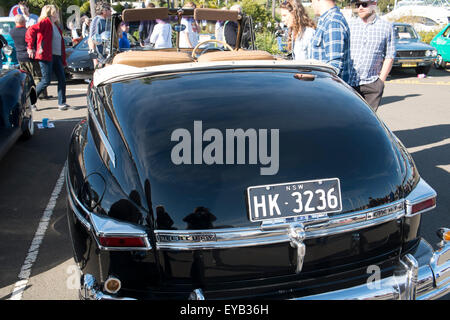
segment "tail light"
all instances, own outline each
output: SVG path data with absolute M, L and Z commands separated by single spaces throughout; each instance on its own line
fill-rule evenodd
M 406 216 L 412 216 L 423 213 L 430 210 L 434 209 L 436 206 L 436 201 L 437 193 L 421 178 L 417 185 L 407 197 L 405 202 L 406 208 Z
M 416 204 L 411 205 L 411 213 L 409 214 L 413 215 L 424 212 L 427 210 L 433 209 L 436 205 L 436 198 L 434 197 L 435 198 L 428 199 L 424 201 L 420 202 Z
M 140 237 L 129 237 L 119 236 L 117 237 L 109 236 L 107 237 L 99 237 L 99 242 L 103 247 L 112 248 L 144 248 L 146 247 L 146 243 L 144 238 Z

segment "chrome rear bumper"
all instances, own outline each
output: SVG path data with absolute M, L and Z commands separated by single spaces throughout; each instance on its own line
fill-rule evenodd
M 440 245 L 440 249 L 433 251 L 432 247 L 423 239 L 422 239 L 417 250 L 414 255 L 408 253 L 400 262 L 400 266 L 393 276 L 385 278 L 375 282 L 370 282 L 366 284 L 344 289 L 311 296 L 297 298 L 292 300 L 426 300 L 437 299 L 445 295 L 450 292 L 450 243 L 444 241 Z
M 450 292 L 450 243 L 443 241 L 439 244 L 440 248 L 436 251 L 423 239 L 422 239 L 415 253 L 405 255 L 394 275 L 386 278 L 370 282 L 366 284 L 340 290 L 309 296 L 296 298 L 291 300 L 417 300 L 424 300 L 437 299 L 445 295 Z M 80 295 L 82 299 L 99 300 L 135 300 L 132 298 L 119 297 L 112 295 L 104 294 L 98 287 L 96 280 L 92 275 L 86 274 L 81 279 L 81 288 Z M 207 294 L 198 289 L 203 299 L 208 299 Z

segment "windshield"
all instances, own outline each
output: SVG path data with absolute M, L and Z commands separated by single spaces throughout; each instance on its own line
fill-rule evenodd
M 172 16 L 164 20 L 133 21 L 119 27 L 119 46 L 121 50 L 127 49 L 132 50 L 148 50 L 157 49 L 176 48 L 177 31 L 179 31 L 179 48 L 193 48 L 199 43 L 209 40 L 224 40 L 224 29 L 226 24 L 234 24 L 234 22 L 201 20 L 201 21 L 194 20 L 193 17 L 183 17 L 179 25 L 177 16 Z M 215 42 L 210 42 L 200 46 L 203 49 L 216 49 L 223 48 L 223 45 Z M 123 36 L 127 37 L 128 41 L 120 41 Z M 235 27 L 230 25 L 229 28 Z
M 418 39 L 418 36 L 414 29 L 411 26 L 407 25 L 395 25 L 394 28 L 395 38 L 400 40 L 405 39 Z
M 182 17 L 177 16 L 177 11 L 170 11 L 169 14 L 158 14 L 157 10 L 155 14 L 148 10 L 149 17 L 153 17 L 154 20 L 145 20 L 137 8 L 126 19 L 117 26 L 117 40 L 119 51 L 134 50 L 143 50 L 166 49 L 177 48 L 177 45 L 181 49 L 191 49 L 195 47 L 199 44 L 200 52 L 219 50 L 224 50 L 227 44 L 233 48 L 235 48 L 239 31 L 240 29 L 241 37 L 239 47 L 247 49 L 252 47 L 254 42 L 253 25 L 251 18 L 244 15 L 240 23 L 235 20 L 217 20 L 232 17 L 224 11 L 218 10 L 212 13 L 198 10 L 210 10 L 208 9 L 196 9 L 196 17 L 194 20 L 194 12 L 191 8 L 184 12 Z M 138 19 L 136 15 L 140 16 Z M 201 43 L 207 41 L 207 43 Z
M 80 42 L 80 43 L 75 46 L 76 51 L 77 50 L 88 51 L 89 49 L 88 42 L 88 38 L 86 37 L 87 38 L 83 38 Z

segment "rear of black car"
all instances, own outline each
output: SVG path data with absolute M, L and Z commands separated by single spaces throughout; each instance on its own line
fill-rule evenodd
M 366 288 L 374 279 L 389 286 L 384 298 L 398 298 L 411 288 L 410 284 L 397 294 L 390 282 L 408 283 L 410 256 L 427 250 L 419 239 L 420 213 L 435 204 L 429 203 L 411 215 L 412 206 L 435 197 L 434 191 L 420 179 L 411 157 L 362 99 L 334 75 L 312 68 L 301 69 L 244 67 L 227 70 L 208 70 L 148 77 L 91 88 L 89 95 L 89 120 L 74 131 L 68 159 L 69 222 L 75 249 L 75 256 L 88 280 L 83 285 L 86 299 L 105 290 L 105 282 L 119 280 L 121 289 L 107 297 L 179 299 L 272 298 L 295 299 L 355 288 L 341 295 L 368 296 Z M 256 213 L 254 206 L 264 207 L 269 211 Z M 424 191 L 417 197 L 417 187 Z M 321 296 L 326 299 L 336 296 Z

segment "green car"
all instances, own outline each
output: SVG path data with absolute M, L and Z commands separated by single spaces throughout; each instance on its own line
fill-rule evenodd
M 445 68 L 447 63 L 450 62 L 450 23 L 434 37 L 430 44 L 438 50 L 438 55 L 436 59 L 434 64 L 436 68 L 440 69 Z

